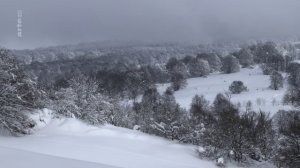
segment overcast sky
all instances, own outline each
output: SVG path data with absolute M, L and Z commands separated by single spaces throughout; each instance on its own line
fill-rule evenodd
M 75 43 L 93 41 L 104 41 L 108 40 L 129 41 L 198 43 L 206 42 L 240 40 L 270 38 L 282 38 L 300 36 L 300 0 L 0 0 L 0 45 L 10 48 L 31 48 L 52 45 Z M 17 38 L 17 10 L 23 10 L 22 25 L 22 38 Z

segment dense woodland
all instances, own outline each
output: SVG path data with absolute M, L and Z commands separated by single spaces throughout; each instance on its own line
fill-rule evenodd
M 83 50 L 76 50 L 77 56 L 66 54 L 58 55 L 54 51 L 52 59 L 34 58 L 39 54 L 29 54 L 45 52 L 48 50 L 34 51 L 9 51 L 5 49 L 0 49 L 0 104 L 0 128 L 12 134 L 17 136 L 31 133 L 30 129 L 36 125 L 27 115 L 36 109 L 47 108 L 54 110 L 56 116 L 75 117 L 89 124 L 96 125 L 107 123 L 117 126 L 140 130 L 140 131 L 180 142 L 202 146 L 204 150 L 198 150 L 199 157 L 211 159 L 223 158 L 243 164 L 248 163 L 252 160 L 273 162 L 276 166 L 292 168 L 298 167 L 300 163 L 300 111 L 280 111 L 273 116 L 263 111 L 253 111 L 251 107 L 252 102 L 248 102 L 246 111 L 242 111 L 230 101 L 230 94 L 238 94 L 248 89 L 241 81 L 234 81 L 229 88 L 229 92 L 218 94 L 212 103 L 205 99 L 205 95 L 195 95 L 189 109 L 184 109 L 175 101 L 174 92 L 185 87 L 187 78 L 198 77 L 205 77 L 215 72 L 228 73 L 238 72 L 242 68 L 250 68 L 256 65 L 261 67 L 265 75 L 270 75 L 270 88 L 276 90 L 283 87 L 283 72 L 288 73 L 288 83 L 289 87 L 284 98 L 284 103 L 291 104 L 298 108 L 300 104 L 300 64 L 296 60 L 299 56 L 294 45 L 279 45 L 272 42 L 265 42 L 222 51 L 226 47 L 220 47 L 215 50 L 191 47 L 180 48 L 175 52 L 175 48 L 166 48 L 159 50 L 142 50 L 137 51 L 131 47 L 127 50 L 123 46 L 121 54 L 114 55 L 112 51 L 102 55 L 98 53 L 108 51 L 103 49 L 96 54 L 93 52 L 88 56 L 81 55 Z M 156 83 L 171 83 L 170 87 L 161 95 L 157 90 Z M 26 60 L 22 59 L 22 53 L 27 53 Z M 166 54 L 163 50 L 173 51 Z M 176 57 L 171 55 L 177 53 Z M 89 50 L 88 46 L 84 51 Z

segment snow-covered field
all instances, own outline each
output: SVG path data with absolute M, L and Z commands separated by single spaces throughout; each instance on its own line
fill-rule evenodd
M 107 125 L 99 127 L 95 127 L 89 126 L 75 119 L 54 119 L 50 120 L 47 114 L 44 120 L 46 124 L 40 123 L 40 127 L 35 134 L 28 136 L 16 138 L 14 137 L 0 137 L 0 167 L 3 168 L 60 168 L 116 168 L 114 167 L 124 168 L 212 168 L 216 167 L 213 162 L 199 159 L 195 151 L 196 146 L 183 145 L 157 137 L 149 135 L 136 131 Z
M 40 153 L 32 152 L 24 150 L 16 149 L 9 147 L 2 147 L 1 145 L 0 150 L 1 164 L 1 168 L 116 168 L 116 167 L 105 165 L 103 165 L 99 163 L 88 162 L 80 160 L 71 159 L 54 156 L 49 155 Z
M 228 89 L 231 83 L 236 80 L 240 80 L 248 87 L 249 91 L 247 92 L 243 92 L 240 94 L 231 94 L 231 101 L 234 103 L 241 103 L 241 109 L 245 110 L 246 103 L 250 100 L 253 106 L 253 110 L 257 111 L 262 110 L 268 112 L 272 114 L 276 113 L 280 109 L 291 109 L 291 106 L 281 104 L 284 94 L 287 87 L 287 83 L 284 84 L 284 88 L 276 91 L 269 88 L 270 84 L 270 77 L 267 75 L 263 75 L 261 69 L 257 66 L 252 69 L 246 68 L 241 69 L 241 71 L 236 73 L 228 74 L 217 73 L 208 75 L 209 76 L 205 78 L 201 77 L 197 78 L 191 78 L 187 80 L 188 86 L 183 89 L 178 91 L 174 94 L 178 103 L 185 108 L 189 110 L 192 99 L 196 94 L 203 95 L 208 100 L 212 103 L 215 97 L 218 93 L 225 93 Z M 163 84 L 158 86 L 158 92 L 163 93 L 170 84 Z

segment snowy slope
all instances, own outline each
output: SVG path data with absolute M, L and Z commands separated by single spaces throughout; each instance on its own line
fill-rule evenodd
M 116 168 L 116 167 L 89 162 L 78 160 L 64 158 L 38 153 L 16 149 L 4 147 L 0 147 L 1 168 Z
M 192 99 L 195 94 L 204 95 L 204 97 L 212 103 L 215 97 L 219 93 L 225 93 L 228 89 L 231 83 L 236 80 L 241 80 L 248 87 L 249 91 L 238 94 L 232 94 L 231 100 L 234 104 L 240 102 L 242 110 L 245 110 L 245 106 L 247 101 L 252 101 L 253 109 L 257 111 L 262 110 L 273 114 L 280 109 L 290 109 L 291 107 L 287 105 L 282 105 L 282 99 L 284 95 L 286 88 L 287 84 L 281 89 L 276 91 L 268 88 L 270 84 L 270 80 L 268 75 L 263 75 L 261 70 L 257 65 L 254 69 L 243 68 L 239 73 L 225 74 L 218 73 L 207 75 L 209 76 L 205 78 L 201 77 L 197 78 L 191 78 L 187 80 L 187 87 L 174 93 L 178 103 L 185 108 L 189 110 Z M 160 93 L 163 93 L 170 84 L 164 84 L 162 85 L 158 85 L 158 89 Z
M 39 123 L 35 134 L 23 137 L 10 137 L 0 136 L 0 167 L 3 168 L 86 168 L 216 168 L 214 161 L 201 160 L 197 155 L 195 151 L 197 147 L 190 145 L 182 145 L 172 141 L 138 132 L 133 130 L 106 125 L 99 127 L 89 126 L 75 119 L 52 119 L 51 111 L 44 110 L 37 116 L 32 117 Z M 252 168 L 275 168 L 270 164 L 261 162 L 253 164 Z M 229 162 L 227 167 L 232 168 L 240 167 Z
M 49 120 L 45 119 L 45 127 L 40 129 L 33 135 L 18 138 L 10 137 L 0 137 L 0 158 L 1 168 L 19 167 L 20 164 L 24 168 L 46 168 L 58 167 L 71 168 L 82 167 L 87 168 L 91 167 L 106 168 L 118 167 L 123 168 L 200 168 L 216 168 L 213 162 L 199 159 L 195 151 L 196 146 L 181 145 L 177 143 L 149 135 L 136 131 L 107 125 L 100 127 L 96 127 L 88 126 L 81 122 L 75 119 L 57 119 Z M 17 158 L 18 162 L 12 163 Z M 4 161 L 5 166 L 1 166 Z

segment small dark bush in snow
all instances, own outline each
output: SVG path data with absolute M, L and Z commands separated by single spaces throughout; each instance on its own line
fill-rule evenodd
M 244 91 L 247 91 L 247 87 L 245 86 L 244 85 L 242 81 L 233 81 L 231 85 L 229 87 L 230 92 L 234 94 L 238 94 Z

